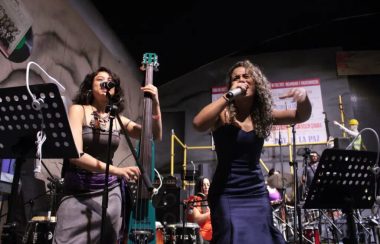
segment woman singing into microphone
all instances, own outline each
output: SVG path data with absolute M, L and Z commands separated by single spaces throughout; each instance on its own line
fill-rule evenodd
M 297 108 L 290 110 L 277 110 L 272 107 L 273 103 L 268 80 L 259 68 L 246 59 L 238 62 L 232 66 L 228 73 L 228 87 L 231 91 L 239 87 L 246 92 L 229 98 L 227 94 L 207 105 L 193 118 L 193 126 L 199 131 L 212 130 L 218 162 L 212 181 L 208 198 L 211 214 L 213 232 L 212 243 L 259 243 L 272 244 L 286 243 L 281 234 L 273 225 L 272 211 L 259 162 L 265 138 L 269 136 L 272 124 L 287 124 L 300 123 L 308 120 L 311 114 L 311 105 L 304 88 L 293 88 L 279 98 L 290 98 L 297 103 Z

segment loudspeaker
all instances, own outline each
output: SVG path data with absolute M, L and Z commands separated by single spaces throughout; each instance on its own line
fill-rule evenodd
M 167 187 L 166 188 L 164 184 L 160 190 L 159 190 L 158 194 L 153 197 L 153 204 L 155 208 L 157 221 L 159 221 L 163 224 L 174 224 L 180 221 L 180 187 Z

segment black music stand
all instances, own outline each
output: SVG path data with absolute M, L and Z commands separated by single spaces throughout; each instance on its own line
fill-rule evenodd
M 353 212 L 354 209 L 371 209 L 376 197 L 375 187 L 376 181 L 376 176 L 373 170 L 375 166 L 377 156 L 376 152 L 333 149 L 326 149 L 322 155 L 314 177 L 308 192 L 307 198 L 303 207 L 306 209 L 341 209 L 347 216 L 347 230 L 348 238 L 345 238 L 344 243 L 354 244 L 358 243 L 356 236 L 356 230 Z
M 5 243 L 13 243 L 15 237 L 12 232 L 15 226 L 14 219 L 13 204 L 16 200 L 21 166 L 25 161 L 26 158 L 36 158 L 36 154 L 37 148 L 35 144 L 37 132 L 43 130 L 46 136 L 46 140 L 42 146 L 43 158 L 78 158 L 79 156 L 73 138 L 63 102 L 56 84 L 42 84 L 38 85 L 29 85 L 30 90 L 39 102 L 34 102 L 25 86 L 5 88 L 0 89 L 0 158 L 16 158 L 15 171 L 12 184 L 10 197 L 8 203 L 8 213 L 5 227 L 9 227 L 10 233 L 5 233 L 3 228 L 3 236 L 6 240 Z

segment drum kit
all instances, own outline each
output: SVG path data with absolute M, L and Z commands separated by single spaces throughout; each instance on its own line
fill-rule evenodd
M 49 182 L 46 186 L 50 189 L 49 194 L 50 199 L 49 210 L 46 216 L 35 216 L 30 219 L 27 224 L 25 230 L 22 240 L 22 243 L 29 244 L 49 244 L 53 243 L 53 237 L 54 231 L 56 224 L 56 217 L 51 215 L 51 213 L 55 213 L 55 209 L 57 201 L 57 196 L 61 193 L 63 184 L 63 179 L 53 178 L 48 177 Z
M 48 244 L 52 243 L 53 239 L 53 235 L 56 222 L 56 218 L 54 217 L 40 216 L 35 216 L 28 222 L 25 233 L 22 240 L 23 243 L 44 244 Z
M 347 225 L 346 215 L 339 209 L 301 209 L 301 220 L 303 228 L 302 233 L 303 243 L 317 244 L 326 243 L 342 243 L 340 242 L 346 233 Z M 298 238 L 294 233 L 294 219 L 294 203 L 285 193 L 283 198 L 271 201 L 274 227 L 275 226 L 284 237 L 286 241 L 290 243 L 294 241 Z M 380 235 L 380 227 L 378 217 L 374 217 L 370 213 L 369 217 L 364 218 L 360 222 L 362 213 L 357 209 L 355 215 L 356 225 L 358 226 L 358 230 L 362 230 L 362 235 L 366 236 L 361 243 L 380 243 L 379 239 Z M 270 187 L 280 189 L 291 187 L 293 187 L 293 179 L 290 174 L 284 174 L 284 177 L 280 174 L 275 174 L 267 178 L 267 183 Z
M 280 207 L 273 210 L 273 218 L 274 226 L 280 231 L 283 236 L 288 242 L 294 240 L 295 236 L 294 235 L 294 230 L 293 226 L 294 220 L 294 206 L 285 205 L 285 208 Z M 303 231 L 303 238 L 305 243 L 321 244 L 320 243 L 321 238 L 320 234 L 319 227 L 322 220 L 321 219 L 320 210 L 315 209 L 310 211 L 304 211 L 304 214 L 302 218 L 302 224 L 304 228 Z
M 183 224 L 183 223 L 172 224 L 164 226 L 160 222 L 156 222 L 156 244 L 191 244 L 195 244 L 200 243 L 199 225 L 195 223 L 187 223 Z
M 283 194 L 283 198 L 271 201 L 274 226 L 279 230 L 284 237 L 287 242 L 291 241 L 298 237 L 294 235 L 294 200 L 285 192 L 286 188 L 294 187 L 294 179 L 292 175 L 287 173 L 281 174 L 274 174 L 268 177 L 267 182 L 268 186 L 278 189 L 285 189 Z M 320 229 L 321 223 L 327 222 L 322 217 L 328 218 L 327 212 L 325 210 L 315 209 L 305 209 L 301 213 L 301 219 L 303 228 L 303 239 L 305 243 L 320 244 L 321 242 Z M 335 211 L 336 214 L 339 211 Z M 341 217 L 341 211 L 339 217 Z

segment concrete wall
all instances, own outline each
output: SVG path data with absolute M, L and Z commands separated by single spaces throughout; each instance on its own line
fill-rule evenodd
M 26 66 L 29 61 L 34 61 L 65 86 L 66 90 L 63 94 L 69 101 L 74 97 L 85 75 L 101 66 L 109 67 L 120 76 L 125 95 L 125 115 L 136 121 L 141 121 L 142 103 L 142 95 L 139 88 L 143 75 L 138 69 L 136 61 L 131 59 L 129 55 L 91 4 L 86 1 L 64 1 L 54 0 L 50 1 L 37 0 L 23 2 L 33 21 L 32 25 L 33 41 L 30 57 L 22 63 L 14 63 L 0 55 L 0 87 L 24 86 Z M 115 163 L 120 164 L 133 164 L 132 158 L 126 143 L 122 143 L 116 155 Z M 30 75 L 30 84 L 36 84 L 52 82 L 36 67 L 32 65 Z
M 26 65 L 30 60 L 37 63 L 52 76 L 62 83 L 66 90 L 62 95 L 69 101 L 74 97 L 85 75 L 95 70 L 100 66 L 105 66 L 110 68 L 121 77 L 121 85 L 125 93 L 125 115 L 135 121 L 141 121 L 143 107 L 142 100 L 143 96 L 140 90 L 140 82 L 145 75 L 138 71 L 138 66 L 108 27 L 100 16 L 88 1 L 36 0 L 21 1 L 32 18 L 32 48 L 29 58 L 20 63 L 12 62 L 0 54 L 0 89 L 6 87 L 25 86 Z M 14 207 L 17 211 L 17 221 L 21 221 L 21 227 L 26 225 L 25 221 L 36 215 L 47 214 L 39 211 L 47 211 L 47 204 L 38 206 L 37 198 L 42 199 L 34 192 L 45 192 L 45 188 L 36 190 L 37 186 L 33 177 L 33 160 L 26 160 L 25 165 L 27 169 L 22 172 L 22 181 L 23 189 L 20 193 L 19 205 Z M 126 142 L 123 140 L 115 156 L 114 164 L 131 165 L 134 161 Z M 55 178 L 61 176 L 62 158 L 48 160 L 44 159 L 45 165 Z M 31 66 L 30 75 L 30 84 L 38 84 L 52 82 L 35 66 Z M 44 186 L 49 175 L 43 167 L 38 186 Z M 29 204 L 23 204 L 32 199 L 35 204 L 34 211 L 31 210 Z M 8 212 L 6 206 L 2 213 Z M 7 198 L 3 194 L 0 199 Z M 4 224 L 5 218 L 1 218 Z M 20 237 L 23 233 L 21 228 Z

